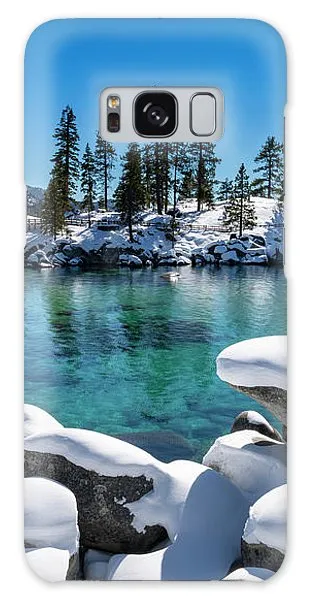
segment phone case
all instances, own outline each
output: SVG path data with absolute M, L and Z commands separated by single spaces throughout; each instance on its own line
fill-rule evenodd
M 240 19 L 69 19 L 49 21 L 34 31 L 27 44 L 25 62 L 25 176 L 27 187 L 27 232 L 25 253 L 25 552 L 30 568 L 44 580 L 266 580 L 279 569 L 285 554 L 286 510 L 286 283 L 283 267 L 284 185 L 284 111 L 286 100 L 286 61 L 284 45 L 279 33 L 264 21 Z M 150 87 L 211 86 L 223 91 L 225 110 L 223 137 L 216 143 L 162 141 L 121 144 L 106 142 L 99 135 L 99 97 L 103 89 L 117 85 Z

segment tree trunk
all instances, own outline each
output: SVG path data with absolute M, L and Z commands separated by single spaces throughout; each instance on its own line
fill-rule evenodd
M 108 209 L 108 184 L 107 186 L 108 178 L 108 174 L 107 155 L 106 143 L 105 141 L 104 156 L 104 204 L 106 212 Z
M 272 168 L 271 157 L 268 162 L 268 198 L 271 198 L 272 182 Z

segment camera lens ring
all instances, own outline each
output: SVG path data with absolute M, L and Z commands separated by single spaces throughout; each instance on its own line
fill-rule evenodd
M 133 125 L 136 132 L 140 137 L 157 138 L 163 138 L 173 135 L 177 128 L 178 122 L 178 105 L 176 97 L 170 91 L 152 90 L 147 89 L 136 96 L 133 107 Z

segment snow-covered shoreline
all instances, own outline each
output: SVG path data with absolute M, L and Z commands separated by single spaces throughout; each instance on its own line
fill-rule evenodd
M 50 415 L 31 405 L 25 405 L 25 475 L 26 479 L 25 538 L 27 557 L 30 567 L 42 577 L 50 581 L 78 578 L 102 580 L 265 580 L 279 569 L 285 554 L 286 506 L 286 443 L 262 415 L 254 411 L 247 411 L 237 416 L 231 426 L 230 433 L 217 439 L 204 457 L 203 464 L 188 460 L 175 460 L 166 464 L 134 445 L 98 432 L 64 427 Z M 264 385 L 278 384 L 276 339 L 262 338 L 258 345 L 259 355 L 267 348 L 267 378 L 256 369 L 250 358 L 244 368 L 250 383 Z M 78 565 L 78 544 L 82 548 L 80 569 Z M 237 383 L 240 377 L 237 365 L 233 376 Z M 247 350 L 251 341 L 247 340 Z
M 25 265 L 34 268 L 50 268 L 54 267 L 85 268 L 116 266 L 124 266 L 132 268 L 167 266 L 175 267 L 184 266 L 202 266 L 208 264 L 224 265 L 249 264 L 267 265 L 275 261 L 281 264 L 283 256 L 283 227 L 282 216 L 275 212 L 275 201 L 263 198 L 255 198 L 256 211 L 258 216 L 257 224 L 252 231 L 245 231 L 241 238 L 224 230 L 222 219 L 224 205 L 220 204 L 210 211 L 194 212 L 194 202 L 183 203 L 181 218 L 174 221 L 171 215 L 160 215 L 149 210 L 139 215 L 134 228 L 134 242 L 129 241 L 128 228 L 117 225 L 112 231 L 108 226 L 109 219 L 115 221 L 113 214 L 92 213 L 92 227 L 87 226 L 87 215 L 81 215 L 79 224 L 67 224 L 68 234 L 54 240 L 41 232 L 38 226 L 28 232 L 25 249 Z

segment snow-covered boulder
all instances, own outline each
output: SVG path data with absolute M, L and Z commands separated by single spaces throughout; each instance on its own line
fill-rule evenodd
M 119 265 L 122 266 L 128 266 L 132 268 L 140 268 L 144 265 L 143 264 L 141 259 L 135 255 L 127 254 L 120 254 L 119 257 Z
M 284 441 L 282 437 L 278 431 L 259 413 L 252 410 L 241 412 L 235 419 L 232 425 L 231 429 L 231 433 L 236 431 L 247 430 L 255 430 L 272 439 L 283 442 Z
M 250 567 L 240 568 L 232 572 L 223 579 L 225 581 L 249 581 L 255 582 L 267 580 L 275 574 L 275 572 L 271 570 L 262 568 Z
M 142 555 L 124 554 L 119 554 L 112 557 L 108 564 L 107 580 L 219 580 L 226 576 L 233 562 L 240 558 L 240 541 L 244 525 L 248 512 L 248 505 L 242 494 L 230 481 L 214 471 L 207 469 L 198 476 L 191 487 L 186 500 L 181 519 L 177 536 L 174 542 L 166 548 Z
M 280 567 L 284 558 L 286 547 L 286 525 L 287 503 L 287 485 L 282 485 L 271 490 L 260 498 L 257 501 L 250 509 L 249 517 L 246 523 L 242 539 L 242 557 L 244 566 L 253 566 L 270 569 L 276 572 Z
M 77 257 L 70 259 L 68 263 L 70 267 L 79 267 L 83 266 L 83 261 L 80 257 Z
M 279 210 L 275 211 L 271 220 L 267 225 L 266 238 L 267 251 L 267 255 L 272 262 L 276 262 L 282 264 L 284 259 L 284 216 L 283 211 Z
M 246 264 L 252 265 L 257 264 L 264 265 L 268 264 L 268 258 L 266 254 L 262 252 L 263 253 L 255 253 L 257 254 L 247 253 L 243 261 Z
M 286 396 L 287 382 L 287 345 L 286 336 L 270 336 L 246 340 L 228 347 L 219 354 L 216 361 L 218 377 L 233 387 L 245 394 L 253 398 L 271 412 L 286 426 L 287 400 Z
M 286 469 L 286 444 L 278 442 L 252 430 L 244 430 L 235 432 L 218 438 L 207 452 L 203 459 L 203 464 L 216 470 L 231 480 L 242 492 L 251 504 L 268 491 L 273 488 L 286 483 L 287 476 Z
M 237 252 L 234 250 L 229 250 L 221 254 L 221 261 L 224 265 L 224 263 L 231 264 L 236 264 L 240 262 L 240 258 L 238 256 Z
M 74 494 L 64 486 L 48 479 L 31 477 L 25 479 L 24 498 L 24 527 L 25 547 L 33 550 L 49 548 L 57 549 L 68 554 L 68 562 L 66 574 L 67 579 L 75 578 L 78 571 L 79 532 L 77 522 L 77 506 Z
M 63 484 L 73 492 L 77 500 L 81 538 L 82 544 L 87 547 L 115 552 L 125 551 L 132 552 L 146 552 L 167 536 L 172 540 L 176 534 L 185 499 L 193 482 L 206 469 L 202 465 L 188 461 L 176 461 L 166 464 L 155 459 L 148 453 L 121 440 L 96 432 L 77 429 L 64 429 L 57 432 L 31 436 L 25 439 L 25 476 L 48 477 Z
M 69 551 L 51 547 L 39 548 L 41 549 L 26 548 L 25 551 L 26 560 L 31 570 L 39 577 L 45 581 L 53 583 L 64 581 L 68 578 L 68 574 L 70 562 Z
M 48 413 L 42 409 L 36 406 L 28 404 L 24 404 L 24 438 L 34 434 L 49 431 L 49 432 L 58 430 L 64 427 L 53 417 Z
M 54 266 L 66 266 L 68 262 L 68 258 L 63 252 L 59 251 L 55 253 L 52 258 L 52 262 Z
M 52 267 L 52 263 L 51 262 L 44 251 L 40 249 L 30 255 L 26 260 L 26 264 L 29 266 L 40 268 Z
M 217 245 L 213 248 L 212 246 L 209 248 L 208 249 L 209 252 L 213 251 L 214 254 L 219 254 L 221 255 L 227 252 L 227 248 L 226 244 L 222 243 L 222 244 Z
M 191 260 L 185 256 L 183 255 L 177 257 L 177 266 L 187 266 L 191 265 Z

